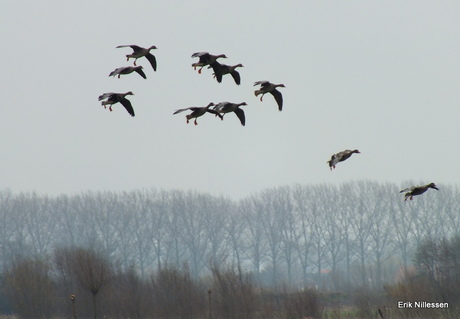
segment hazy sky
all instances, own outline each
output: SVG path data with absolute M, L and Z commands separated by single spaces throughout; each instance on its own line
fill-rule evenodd
M 190 189 L 238 198 L 269 187 L 298 183 L 340 183 L 352 180 L 367 179 L 404 185 L 405 180 L 453 184 L 460 181 L 460 54 L 460 1 L 209 1 L 152 1 L 57 1 L 4 1 L 0 12 L 2 48 L 0 53 L 2 110 L 0 118 L 1 153 L 0 188 L 53 194 L 76 193 L 86 190 L 128 190 L 153 187 Z M 223 122 L 211 115 L 200 118 L 197 126 L 185 123 L 186 112 L 172 115 L 175 109 L 221 101 L 246 102 L 246 127 L 242 127 L 234 114 L 227 114 Z M 212 71 L 205 69 L 201 75 L 193 70 L 191 54 L 200 51 L 226 55 L 225 64 L 242 63 L 240 87 L 227 75 L 219 85 L 212 77 Z M 159 68 L 155 74 L 145 58 L 137 60 L 145 69 L 147 81 L 136 74 L 110 79 L 107 75 L 117 67 L 131 65 L 124 56 L 132 51 L 128 48 L 115 49 L 120 44 L 154 45 Z M 112 113 L 102 107 L 96 97 L 105 92 L 131 91 L 136 95 L 129 97 L 136 112 L 134 119 L 117 103 Z M 262 103 L 254 94 L 253 83 L 259 79 L 283 84 L 284 108 L 280 113 L 272 96 L 266 95 Z M 326 162 L 334 152 L 356 148 L 362 151 L 330 172 Z

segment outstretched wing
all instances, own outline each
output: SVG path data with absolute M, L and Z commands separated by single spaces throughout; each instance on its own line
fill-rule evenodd
M 151 65 L 154 70 L 155 72 L 157 68 L 157 64 L 155 56 L 149 53 L 145 56 L 147 58 Z
M 275 89 L 275 90 L 270 91 L 270 92 L 274 97 L 278 105 L 279 111 L 282 111 L 283 103 L 283 98 L 281 92 Z
M 180 113 L 187 110 L 191 110 L 191 108 L 182 108 L 184 109 L 179 109 L 174 112 L 173 115 L 176 114 Z
M 116 68 L 116 69 L 112 71 L 109 75 L 110 76 L 116 76 L 116 75 L 120 74 L 120 73 L 123 68 Z
M 142 69 L 138 68 L 134 70 L 136 71 L 134 72 L 136 72 L 140 75 L 145 79 L 146 79 L 146 76 Z
M 261 85 L 268 83 L 270 82 L 268 81 L 258 81 L 254 83 L 254 86 Z
M 415 189 L 417 187 L 415 186 L 411 186 L 413 187 L 409 187 L 402 190 L 401 189 L 400 193 L 406 192 L 409 192 Z
M 132 117 L 136 116 L 135 115 L 134 110 L 130 101 L 124 98 L 119 101 L 125 108 Z
M 214 106 L 213 109 L 214 110 L 220 113 L 220 112 L 224 111 L 225 106 L 229 104 L 229 102 L 220 102 Z
M 99 96 L 98 99 L 100 101 L 104 99 L 108 98 L 114 94 L 116 93 L 110 92 L 109 93 L 105 93 Z
M 238 72 L 234 70 L 235 71 L 231 72 L 231 76 L 232 76 L 234 80 L 237 85 L 240 85 L 241 81 L 240 75 L 239 72 Z
M 136 45 L 120 45 L 115 48 L 129 47 L 133 49 L 134 51 L 138 51 L 138 50 L 142 49 L 142 48 Z
M 238 108 L 233 112 L 236 114 L 240 121 L 243 127 L 244 125 L 245 127 L 245 114 L 243 110 L 239 108 Z
M 215 77 L 216 77 L 216 80 L 220 83 L 222 82 L 222 78 L 223 74 L 222 65 L 216 61 L 212 63 L 209 65 L 213 68 Z
M 338 162 L 338 160 L 336 154 L 332 155 L 330 160 L 327 162 L 331 168 L 332 167 L 335 166 Z
M 209 53 L 207 52 L 195 52 L 197 53 L 193 53 L 191 57 L 200 57 L 204 55 L 209 55 Z

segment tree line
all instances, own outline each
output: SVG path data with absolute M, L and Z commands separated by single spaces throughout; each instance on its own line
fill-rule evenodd
M 195 191 L 146 189 L 127 192 L 86 192 L 74 195 L 51 196 L 35 193 L 13 193 L 7 190 L 0 191 L 0 266 L 5 268 L 13 261 L 28 257 L 40 257 L 48 255 L 56 248 L 77 247 L 96 247 L 107 258 L 118 261 L 123 269 L 135 268 L 142 276 L 166 266 L 181 267 L 186 263 L 193 279 L 210 273 L 211 269 L 229 266 L 241 272 L 252 272 L 257 280 L 267 285 L 276 285 L 280 283 L 320 286 L 336 289 L 343 289 L 355 285 L 381 287 L 383 283 L 393 282 L 399 268 L 406 269 L 412 262 L 417 243 L 426 238 L 447 238 L 457 234 L 460 224 L 460 198 L 457 186 L 443 185 L 439 192 L 429 192 L 409 202 L 403 202 L 398 185 L 369 181 L 358 181 L 337 186 L 328 184 L 284 186 L 266 189 L 238 201 Z

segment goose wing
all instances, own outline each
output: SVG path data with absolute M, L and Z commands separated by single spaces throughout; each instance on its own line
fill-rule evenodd
M 146 75 L 145 74 L 141 68 L 137 68 L 136 70 L 135 68 L 135 72 L 136 72 L 140 75 L 145 79 L 146 79 Z
M 99 96 L 98 99 L 100 101 L 110 97 L 111 96 L 115 94 L 114 92 L 108 92 L 110 93 L 105 93 Z
M 121 68 L 117 68 L 110 73 L 109 76 L 115 76 L 119 74 L 121 74 L 119 73 L 123 70 L 122 66 Z
M 118 48 L 129 47 L 133 49 L 134 51 L 138 51 L 142 49 L 142 48 L 136 45 L 120 45 L 115 48 Z
M 195 52 L 197 53 L 193 53 L 191 57 L 200 57 L 204 55 L 209 55 L 209 53 L 207 52 Z
M 213 109 L 214 110 L 220 113 L 220 112 L 224 111 L 224 108 L 230 103 L 228 102 L 220 102 L 214 106 Z
M 130 101 L 124 98 L 119 101 L 125 108 L 132 117 L 136 116 L 135 115 L 134 110 Z
M 243 110 L 239 108 L 238 108 L 233 112 L 236 114 L 242 125 L 243 126 L 245 126 L 245 114 Z
M 222 65 L 216 61 L 212 63 L 209 65 L 213 68 L 216 79 L 220 84 L 222 82 L 222 78 L 223 74 Z
M 279 91 L 275 89 L 269 92 L 274 96 L 274 97 L 278 105 L 279 111 L 282 111 L 283 103 L 283 98 L 281 92 L 279 92 Z
M 234 80 L 237 85 L 240 85 L 241 81 L 240 75 L 239 72 L 238 72 L 234 70 L 235 71 L 230 72 L 232 77 L 233 77 Z
M 332 155 L 330 160 L 326 163 L 328 163 L 330 167 L 335 166 L 338 162 L 337 154 L 333 154 L 335 155 Z
M 400 193 L 405 192 L 411 191 L 416 187 L 413 186 L 411 187 L 409 187 L 404 189 L 400 191 Z
M 180 113 L 187 110 L 192 110 L 193 108 L 188 107 L 190 108 L 185 108 L 176 110 L 173 114 L 173 115 L 176 114 Z
M 263 85 L 269 83 L 269 81 L 258 81 L 254 83 L 254 86 L 261 85 Z
M 154 70 L 155 72 L 157 68 L 157 64 L 155 56 L 149 53 L 145 56 L 147 58 L 151 65 Z

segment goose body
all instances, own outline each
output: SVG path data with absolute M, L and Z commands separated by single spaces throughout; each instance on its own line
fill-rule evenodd
M 200 67 L 198 71 L 201 75 L 201 71 L 204 66 L 209 65 L 213 69 L 216 80 L 220 83 L 222 81 L 222 77 L 223 73 L 221 64 L 216 60 L 219 58 L 227 58 L 224 54 L 216 55 L 212 55 L 207 52 L 197 52 L 193 54 L 192 53 L 192 57 L 198 57 L 199 61 L 191 65 L 195 68 Z
M 116 69 L 109 74 L 109 76 L 113 76 L 114 77 L 118 75 L 118 78 L 120 78 L 120 75 L 131 74 L 129 73 L 135 72 L 137 73 L 145 79 L 146 79 L 146 76 L 142 69 L 144 68 L 141 66 L 127 66 L 125 67 L 121 67 Z
M 241 125 L 245 127 L 245 115 L 244 111 L 239 106 L 248 105 L 244 102 L 240 103 L 220 102 L 213 109 L 219 113 L 222 114 L 231 113 L 229 112 L 234 112 L 240 121 Z
M 413 196 L 420 195 L 426 192 L 429 188 L 432 188 L 438 190 L 440 189 L 434 184 L 436 183 L 430 183 L 430 184 L 419 186 L 414 186 L 401 190 L 400 193 L 405 192 L 407 192 L 403 195 L 405 196 L 404 202 L 405 201 L 409 198 L 411 201 L 413 198 Z
M 356 149 L 354 150 L 348 150 L 342 151 L 331 156 L 331 158 L 327 163 L 329 164 L 330 170 L 335 169 L 337 163 L 344 161 L 351 157 L 352 154 L 356 153 L 360 153 L 360 151 Z
M 190 119 L 195 118 L 194 123 L 196 125 L 198 125 L 197 120 L 197 118 L 203 115 L 208 112 L 214 114 L 215 114 L 221 118 L 221 121 L 223 118 L 221 114 L 220 114 L 216 111 L 212 109 L 210 109 L 210 107 L 215 105 L 215 104 L 211 102 L 205 107 L 192 107 L 180 109 L 176 110 L 173 114 L 177 114 L 182 112 L 185 111 L 189 110 L 193 111 L 190 114 L 186 115 L 186 123 L 188 124 Z
M 149 52 L 153 49 L 157 49 L 157 47 L 153 45 L 147 48 L 145 48 L 135 45 L 120 45 L 115 48 L 131 47 L 130 48 L 134 51 L 130 54 L 126 55 L 127 59 L 128 62 L 130 58 L 134 58 L 134 64 L 136 67 L 136 62 L 138 58 L 144 57 L 148 58 L 147 59 L 150 63 L 154 71 L 156 71 L 157 67 L 156 57 Z
M 285 85 L 283 84 L 275 84 L 271 83 L 268 81 L 258 81 L 254 83 L 254 86 L 259 85 L 261 85 L 260 89 L 255 91 L 255 96 L 257 96 L 261 94 L 260 101 L 262 101 L 263 97 L 266 93 L 268 93 L 272 94 L 276 101 L 280 112 L 281 110 L 282 112 L 283 102 L 283 98 L 281 92 L 277 91 L 277 87 L 285 87 Z
M 131 103 L 126 97 L 128 95 L 134 95 L 130 90 L 129 92 L 123 93 L 117 93 L 111 92 L 102 94 L 98 98 L 99 101 L 103 101 L 101 103 L 101 105 L 103 105 L 105 109 L 108 104 L 109 106 L 109 110 L 112 111 L 112 105 L 118 103 L 122 104 L 130 115 L 133 117 L 135 116 L 134 110 Z

